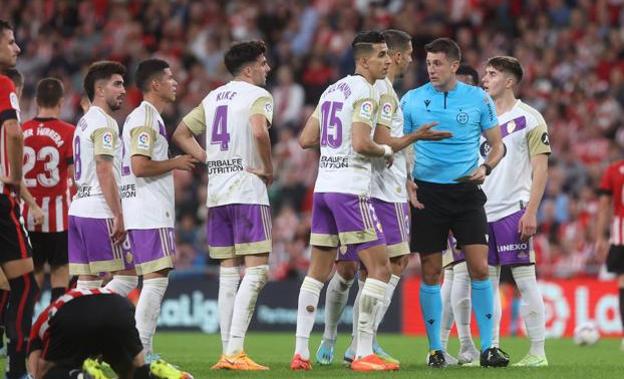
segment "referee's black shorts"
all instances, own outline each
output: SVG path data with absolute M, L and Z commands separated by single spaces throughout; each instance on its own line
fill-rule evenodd
M 28 236 L 23 224 L 18 200 L 11 196 L 0 194 L 0 263 L 3 263 L 15 260 L 25 259 L 31 257 L 31 247 Z
M 411 232 L 411 251 L 426 254 L 442 252 L 447 248 L 447 240 L 451 230 L 459 246 L 478 244 L 488 245 L 488 236 L 487 220 L 484 208 L 486 196 L 479 186 L 471 183 L 439 184 L 414 180 L 418 186 L 417 195 L 420 202 L 424 205 L 424 209 L 412 209 Z
M 85 359 L 91 357 L 101 357 L 118 373 L 127 373 L 131 368 L 134 357 L 143 349 L 135 324 L 133 305 L 124 297 L 115 294 L 86 295 L 74 299 L 63 305 L 55 315 L 49 320 L 49 339 L 43 349 L 42 358 L 64 368 L 80 368 Z

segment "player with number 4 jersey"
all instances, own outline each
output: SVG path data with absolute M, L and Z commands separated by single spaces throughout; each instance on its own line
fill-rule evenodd
M 234 44 L 223 57 L 227 68 L 234 77 L 232 81 L 211 91 L 198 107 L 185 116 L 172 137 L 182 150 L 207 163 L 208 177 L 207 206 L 207 242 L 210 256 L 221 261 L 218 301 L 223 354 L 213 369 L 254 370 L 264 370 L 269 369 L 252 361 L 243 350 L 244 338 L 254 310 L 257 296 L 266 283 L 268 276 L 268 256 L 272 248 L 271 231 L 271 216 L 267 188 L 272 182 L 271 146 L 268 131 L 273 115 L 273 100 L 269 92 L 260 87 L 266 83 L 266 77 L 270 69 L 265 56 L 266 46 L 261 40 Z M 202 149 L 194 137 L 206 131 L 206 151 Z M 247 269 L 238 289 L 240 277 L 238 266 L 244 261 Z

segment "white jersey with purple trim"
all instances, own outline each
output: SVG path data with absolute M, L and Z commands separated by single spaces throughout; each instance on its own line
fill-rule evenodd
M 372 160 L 372 176 L 371 197 L 385 201 L 394 203 L 405 202 L 408 200 L 406 188 L 407 172 L 407 149 L 404 149 L 394 154 L 394 163 L 388 169 L 385 158 L 377 158 Z M 399 105 L 399 99 L 389 79 L 387 78 L 380 80 L 376 80 L 375 87 L 379 95 L 379 109 L 377 123 L 377 127 L 384 127 L 389 128 L 391 137 L 398 138 L 403 137 L 403 113 Z
M 173 172 L 168 172 L 158 176 L 148 177 L 136 177 L 132 171 L 131 160 L 132 156 L 139 155 L 145 156 L 154 161 L 164 161 L 169 159 L 167 134 L 163 119 L 155 107 L 147 101 L 143 102 L 129 114 L 124 124 L 122 135 L 123 148 L 121 193 L 125 227 L 129 229 L 142 229 L 173 228 L 175 217 Z
M 493 222 L 518 211 L 526 206 L 529 200 L 532 181 L 532 171 L 531 158 L 539 154 L 550 154 L 551 150 L 546 122 L 539 112 L 518 99 L 512 109 L 498 116 L 501 133 L 505 147 L 505 155 L 497 166 L 486 179 L 482 187 L 488 199 L 485 205 L 488 222 Z M 482 135 L 480 147 L 480 164 L 489 152 L 489 146 Z
M 314 192 L 323 193 L 344 193 L 369 196 L 371 189 L 372 167 L 372 159 L 354 151 L 352 144 L 352 127 L 355 122 L 364 123 L 370 126 L 373 131 L 376 123 L 379 96 L 374 87 L 362 75 L 349 75 L 331 85 L 324 91 L 312 116 L 319 120 L 320 130 L 320 146 L 321 154 L 319 162 L 319 169 Z
M 111 157 L 113 165 L 113 172 L 116 183 L 120 185 L 120 163 L 122 146 L 119 137 L 119 128 L 117 122 L 102 109 L 92 105 L 79 121 L 74 133 L 73 141 L 74 151 L 75 183 L 77 187 L 77 192 L 72 201 L 69 210 L 69 215 L 97 219 L 114 217 L 103 195 L 96 172 L 96 165 L 95 156 L 100 155 Z
M 255 115 L 260 115 L 266 118 L 270 127 L 273 115 L 273 99 L 270 93 L 261 87 L 242 81 L 233 80 L 209 93 L 198 107 L 185 116 L 183 122 L 196 136 L 206 131 L 206 144 L 208 180 L 207 206 L 212 207 L 230 204 L 250 204 L 269 205 L 267 186 L 258 176 L 247 171 L 248 168 L 262 168 L 262 160 L 253 135 L 250 118 Z

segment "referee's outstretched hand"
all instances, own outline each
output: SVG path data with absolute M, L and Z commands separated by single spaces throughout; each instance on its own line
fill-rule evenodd
M 451 137 L 454 135 L 450 132 L 444 131 L 436 131 L 431 129 L 439 124 L 436 122 L 432 122 L 420 126 L 417 130 L 412 133 L 416 136 L 416 140 L 420 140 L 435 141 L 446 139 Z

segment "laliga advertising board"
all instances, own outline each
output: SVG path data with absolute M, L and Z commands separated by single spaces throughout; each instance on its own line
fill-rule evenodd
M 546 334 L 548 338 L 567 337 L 572 337 L 575 326 L 590 320 L 596 323 L 602 336 L 621 336 L 620 329 L 621 325 L 618 308 L 618 290 L 616 281 L 601 281 L 594 279 L 572 279 L 568 280 L 551 280 L 539 282 L 541 292 L 544 298 L 546 313 Z M 408 334 L 424 335 L 425 331 L 418 303 L 413 301 L 418 298 L 419 280 L 415 279 L 405 281 L 402 294 L 403 298 L 403 333 Z M 502 287 L 506 289 L 501 291 L 501 299 L 503 311 L 501 330 L 501 335 L 508 335 L 510 327 L 512 292 L 510 288 Z M 473 335 L 479 335 L 474 322 L 473 322 Z

